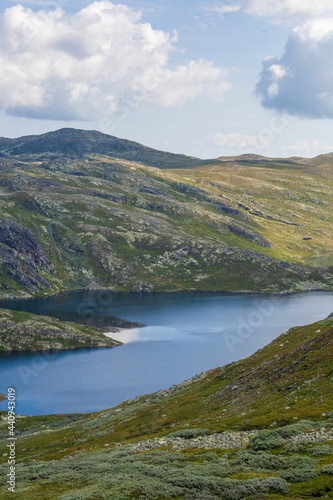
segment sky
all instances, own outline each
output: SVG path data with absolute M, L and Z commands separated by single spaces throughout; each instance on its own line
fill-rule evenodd
M 155 148 L 205 158 L 252 153 L 271 157 L 312 156 L 333 151 L 333 2 L 329 0 L 188 0 L 160 0 L 152 3 L 141 0 L 124 0 L 120 3 L 84 0 L 0 0 L 0 136 L 11 137 L 43 133 L 65 127 L 93 130 L 136 141 Z

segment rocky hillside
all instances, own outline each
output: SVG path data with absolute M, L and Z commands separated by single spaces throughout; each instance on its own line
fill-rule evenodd
M 117 407 L 97 413 L 81 415 L 22 417 L 17 420 L 17 499 L 28 500 L 35 498 L 66 500 L 99 498 L 106 499 L 120 498 L 167 499 L 234 499 L 331 498 L 333 494 L 333 410 L 332 382 L 333 366 L 333 317 L 304 327 L 295 327 L 247 359 L 206 372 L 169 389 L 136 398 Z M 0 439 L 1 473 L 6 471 L 7 422 L 3 420 Z M 7 491 L 6 476 L 4 472 L 0 476 L 2 483 L 1 499 L 11 498 L 12 493 Z
M 45 316 L 41 317 L 30 313 L 0 309 L 0 351 L 29 351 L 62 350 L 84 348 L 97 348 L 114 347 L 122 343 L 105 336 L 100 329 L 67 322 L 61 322 L 57 319 Z
M 53 293 L 70 289 L 105 288 L 130 291 L 175 290 L 262 291 L 275 292 L 333 288 L 332 186 L 332 159 L 329 155 L 312 160 L 292 159 L 288 160 L 246 156 L 205 161 L 152 150 L 141 145 L 99 133 L 64 129 L 57 132 L 17 139 L 1 139 L 0 148 L 0 297 L 22 296 Z
M 196 158 L 164 152 L 147 147 L 135 142 L 104 134 L 97 131 L 91 131 L 72 129 L 66 128 L 36 136 L 28 136 L 12 139 L 0 138 L 0 153 L 4 156 L 37 155 L 43 159 L 44 154 L 63 155 L 69 158 L 83 158 L 88 154 L 95 154 L 132 161 L 137 161 L 144 164 L 161 168 L 170 168 L 174 167 L 178 168 L 180 165 L 192 167 L 201 161 Z

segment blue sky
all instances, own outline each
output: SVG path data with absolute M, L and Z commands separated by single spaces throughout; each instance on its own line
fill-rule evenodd
M 83 0 L 25 0 L 20 3 L 10 0 L 2 0 L 0 10 L 0 136 L 11 137 L 40 133 L 64 127 L 92 129 L 137 141 L 156 148 L 205 158 L 252 153 L 268 156 L 313 156 L 333 150 L 332 123 L 333 109 L 333 3 L 329 0 L 211 0 L 165 0 L 151 3 L 143 1 L 125 0 L 121 3 Z

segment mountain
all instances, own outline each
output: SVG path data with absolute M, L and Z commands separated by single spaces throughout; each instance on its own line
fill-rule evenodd
M 0 140 L 0 297 L 8 297 L 55 293 L 73 289 L 102 288 L 138 292 L 182 290 L 203 290 L 261 292 L 287 292 L 333 288 L 333 215 L 332 206 L 333 192 L 332 157 L 328 155 L 312 159 L 271 159 L 250 155 L 205 161 L 153 150 L 141 145 L 95 132 L 63 129 L 40 136 Z
M 332 393 L 333 317 L 309 325 L 293 328 L 248 358 L 200 374 L 169 389 L 145 395 L 98 413 L 20 417 L 16 422 L 17 483 L 15 496 L 19 499 L 118 499 L 143 498 L 154 500 L 188 499 L 231 500 L 246 498 L 252 499 L 331 498 L 333 490 L 333 398 Z M 11 498 L 7 482 L 8 423 L 5 417 L 0 426 L 0 479 L 1 497 L 5 500 Z
M 7 156 L 28 155 L 34 155 L 44 158 L 44 155 L 63 155 L 69 158 L 81 158 L 88 154 L 96 154 L 138 162 L 161 168 L 170 168 L 181 165 L 186 166 L 192 166 L 201 161 L 195 158 L 159 151 L 128 140 L 122 139 L 95 131 L 80 130 L 68 128 L 64 128 L 59 130 L 39 135 L 26 136 L 15 139 L 0 138 L 0 153 Z

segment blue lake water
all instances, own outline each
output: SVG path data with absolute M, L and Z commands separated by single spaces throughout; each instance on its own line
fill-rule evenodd
M 113 337 L 126 342 L 123 346 L 110 349 L 100 349 L 39 353 L 0 354 L 0 392 L 7 394 L 8 387 L 15 387 L 17 394 L 18 413 L 32 415 L 41 414 L 96 411 L 119 404 L 125 399 L 166 388 L 198 373 L 246 357 L 265 345 L 292 326 L 307 324 L 324 318 L 333 311 L 333 292 L 316 292 L 281 296 L 267 295 L 241 295 L 214 293 L 202 293 L 138 294 L 95 292 L 79 292 L 50 298 L 9 301 L 0 301 L 0 307 L 51 315 L 63 319 L 101 326 L 107 331 L 109 326 L 118 325 L 126 328 Z M 135 322 L 146 326 L 128 329 Z M 0 408 L 6 410 L 6 402 L 2 402 Z

